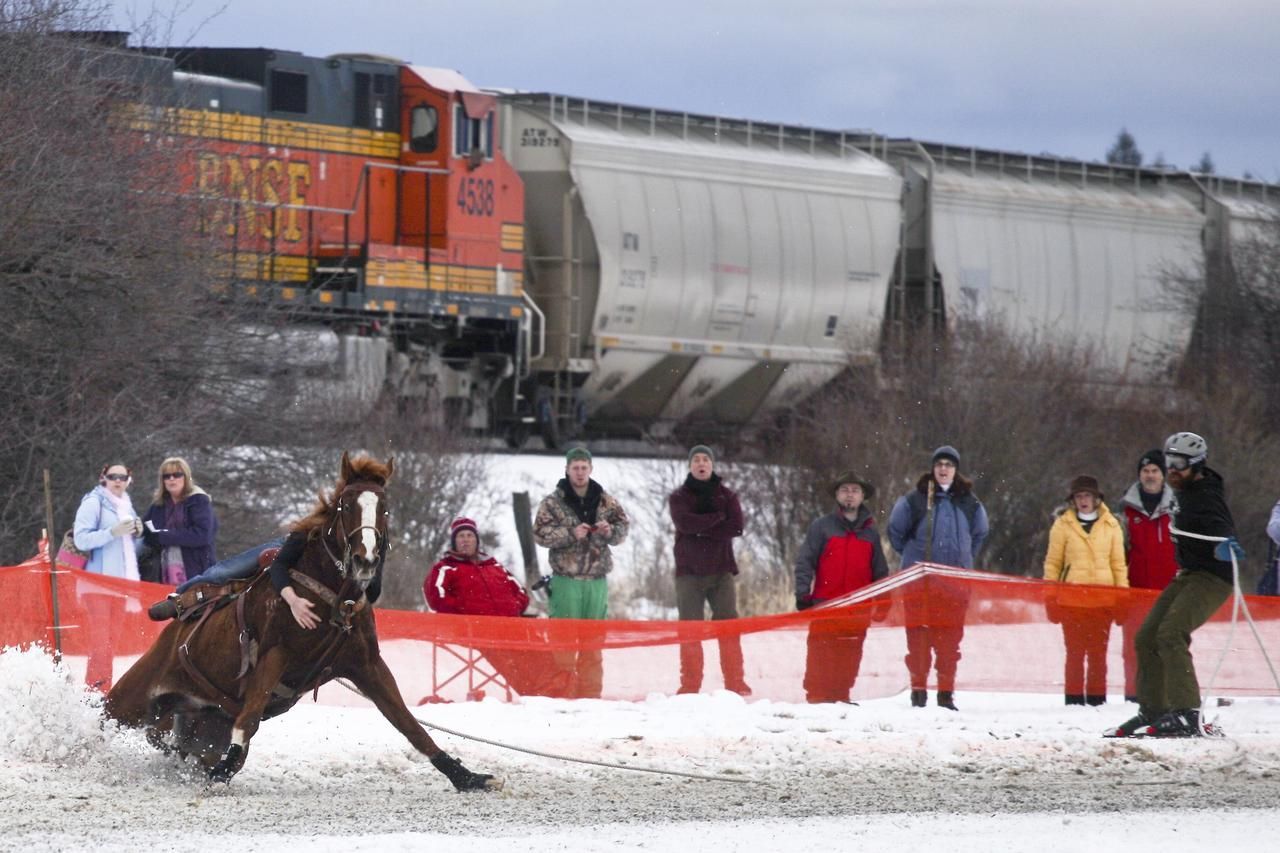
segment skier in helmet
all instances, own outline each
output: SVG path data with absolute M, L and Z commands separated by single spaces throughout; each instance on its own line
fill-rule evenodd
M 1167 438 L 1164 448 L 1168 482 L 1176 496 L 1172 527 L 1178 572 L 1153 605 L 1136 636 L 1138 715 L 1106 734 L 1110 736 L 1192 737 L 1201 735 L 1199 711 L 1202 700 L 1190 650 L 1190 634 L 1206 622 L 1228 598 L 1233 590 L 1232 555 L 1244 556 L 1235 539 L 1234 522 L 1225 500 L 1223 477 L 1207 466 L 1207 444 L 1200 435 L 1181 431 Z M 1205 541 L 1185 534 L 1227 538 L 1224 542 Z

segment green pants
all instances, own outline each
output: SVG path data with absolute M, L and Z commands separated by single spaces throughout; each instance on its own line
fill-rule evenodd
M 602 620 L 607 616 L 607 578 L 580 579 L 556 575 L 550 580 L 549 615 L 553 618 Z M 580 648 L 554 652 L 553 656 L 557 667 L 569 681 L 568 696 L 576 698 L 601 698 L 603 680 L 602 651 L 598 648 Z
M 1190 650 L 1191 634 L 1208 620 L 1231 595 L 1232 584 L 1205 571 L 1181 571 L 1159 596 L 1136 635 L 1134 643 L 1137 659 L 1137 694 L 1141 712 L 1152 719 L 1171 710 L 1198 708 L 1202 700 Z
M 580 579 L 556 575 L 551 578 L 549 589 L 549 617 L 555 618 L 606 619 L 608 595 L 607 578 Z

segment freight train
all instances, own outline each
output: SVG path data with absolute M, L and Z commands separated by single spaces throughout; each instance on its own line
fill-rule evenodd
M 195 162 L 182 190 L 224 201 L 217 222 L 232 277 L 243 286 L 270 287 L 323 357 L 330 382 L 354 395 L 385 394 L 438 411 L 457 429 L 503 435 L 515 446 L 536 432 L 551 446 L 574 434 L 652 436 L 697 424 L 732 430 L 794 404 L 853 364 L 875 363 L 886 347 L 914 334 L 944 335 L 963 314 L 997 316 L 1015 331 L 1092 341 L 1120 381 L 1151 381 L 1153 345 L 1185 347 L 1193 320 L 1154 298 L 1168 269 L 1201 270 L 1229 260 L 1232 242 L 1275 215 L 1280 188 L 1258 182 L 944 145 L 882 136 L 638 107 L 545 93 L 480 90 L 456 72 L 361 53 L 319 57 L 262 48 L 125 48 L 115 49 L 149 64 L 170 91 L 165 131 L 195 139 Z

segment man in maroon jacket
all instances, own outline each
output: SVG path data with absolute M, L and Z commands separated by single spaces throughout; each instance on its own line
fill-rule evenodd
M 875 495 L 873 484 L 851 472 L 843 472 L 830 486 L 837 505 L 835 511 L 813 522 L 799 551 L 795 567 L 797 609 L 802 610 L 851 593 L 887 576 L 888 568 L 874 516 L 864 503 Z M 819 618 L 810 623 L 804 683 L 807 702 L 848 702 L 859 670 L 865 636 L 872 618 L 870 610 L 864 607 L 837 618 Z
M 1162 449 L 1153 449 L 1142 455 L 1138 463 L 1138 480 L 1129 487 L 1121 501 L 1125 534 L 1130 587 L 1136 589 L 1164 590 L 1176 574 L 1175 545 L 1169 529 L 1174 502 L 1173 490 L 1166 484 L 1165 458 Z M 1123 654 L 1126 701 L 1136 702 L 1137 659 L 1134 644 L 1134 639 L 1149 610 L 1147 606 L 1136 606 L 1135 599 L 1123 621 Z
M 705 606 L 709 603 L 713 620 L 737 619 L 735 577 L 738 571 L 731 540 L 743 534 L 744 521 L 739 499 L 713 471 L 714 455 L 709 446 L 697 445 L 690 450 L 689 473 L 683 485 L 669 496 L 669 508 L 676 532 L 675 540 L 676 592 L 679 619 L 702 621 L 705 617 Z M 720 637 L 719 644 L 721 669 L 725 688 L 745 697 L 752 692 L 744 679 L 743 657 L 739 636 Z M 701 687 L 703 668 L 702 643 L 682 643 L 680 693 L 697 693 Z

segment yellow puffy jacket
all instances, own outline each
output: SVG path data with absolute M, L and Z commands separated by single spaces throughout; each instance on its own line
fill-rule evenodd
M 1104 504 L 1098 506 L 1098 517 L 1087 534 L 1081 524 L 1074 508 L 1067 507 L 1056 519 L 1050 532 L 1049 545 L 1044 564 L 1044 578 L 1077 585 L 1086 584 L 1128 588 L 1129 584 L 1122 525 Z M 1088 606 L 1092 604 L 1110 604 L 1110 600 L 1096 599 L 1081 590 L 1079 595 L 1058 596 L 1059 603 L 1078 606 Z

